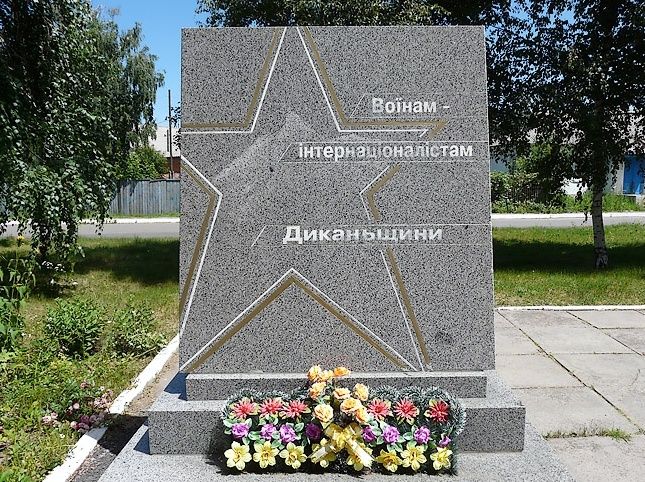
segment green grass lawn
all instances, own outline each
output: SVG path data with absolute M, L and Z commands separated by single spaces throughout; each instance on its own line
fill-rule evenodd
M 123 359 L 101 352 L 81 361 L 39 358 L 37 341 L 47 337 L 43 330 L 43 320 L 48 308 L 55 306 L 57 297 L 68 298 L 79 297 L 90 298 L 108 310 L 122 306 L 129 300 L 148 303 L 154 309 L 158 329 L 169 339 L 176 334 L 178 314 L 178 240 L 100 239 L 81 239 L 85 255 L 59 289 L 53 290 L 43 282 L 25 304 L 26 334 L 24 341 L 29 356 L 14 364 L 0 361 L 0 425 L 4 424 L 4 434 L 0 433 L 0 480 L 2 470 L 10 468 L 38 480 L 61 461 L 79 436 L 68 428 L 56 429 L 44 426 L 39 422 L 44 410 L 59 385 L 70 379 L 78 381 L 89 378 L 120 393 L 151 358 Z M 610 270 L 596 271 L 593 267 L 591 228 L 547 229 L 526 229 L 502 228 L 494 230 L 495 293 L 497 305 L 645 304 L 645 226 L 637 225 L 607 226 L 607 238 L 610 248 Z M 15 240 L 1 239 L 0 256 L 8 256 L 16 251 Z M 27 372 L 32 379 L 21 380 L 15 373 Z M 43 366 L 18 366 L 25 361 Z M 26 247 L 21 247 L 19 252 L 26 253 Z
M 53 289 L 46 283 L 40 283 L 25 304 L 23 312 L 26 319 L 24 347 L 14 359 L 0 358 L 0 480 L 22 480 L 18 474 L 41 480 L 47 472 L 60 463 L 80 436 L 67 425 L 55 428 L 45 426 L 40 422 L 45 410 L 65 397 L 70 383 L 77 385 L 83 380 L 91 380 L 95 386 L 105 386 L 117 394 L 124 390 L 151 359 L 152 355 L 141 358 L 116 356 L 105 347 L 82 361 L 53 356 L 41 346 L 48 347 L 44 320 L 47 309 L 56 306 L 56 297 L 69 299 L 81 297 L 91 299 L 108 314 L 131 301 L 136 304 L 146 303 L 154 310 L 156 329 L 166 335 L 168 341 L 176 334 L 178 323 L 178 240 L 153 240 L 83 239 L 81 243 L 86 256 L 78 262 L 74 273 L 64 279 L 60 287 Z M 14 255 L 16 247 L 14 240 L 0 239 L 0 257 Z M 26 247 L 21 247 L 18 253 L 26 253 Z
M 495 293 L 497 305 L 584 305 L 613 304 L 645 304 L 645 225 L 617 225 L 606 227 L 606 237 L 610 252 L 610 268 L 603 271 L 596 270 L 593 265 L 593 249 L 591 228 L 498 228 L 493 231 L 494 249 Z

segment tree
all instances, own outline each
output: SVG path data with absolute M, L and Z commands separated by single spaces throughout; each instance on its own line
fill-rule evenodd
M 273 26 L 296 25 L 386 25 L 407 24 L 422 25 L 475 24 L 489 23 L 496 14 L 495 4 L 511 2 L 508 0 L 473 0 L 465 2 L 456 0 L 306 0 L 197 0 L 197 13 L 203 13 L 207 15 L 205 22 L 207 26 Z
M 128 154 L 128 162 L 125 170 L 119 172 L 119 180 L 154 179 L 162 178 L 164 174 L 167 174 L 169 170 L 169 164 L 167 158 L 150 146 L 146 145 L 135 148 Z
M 601 269 L 609 264 L 602 214 L 602 202 L 604 189 L 627 153 L 642 153 L 644 146 L 642 119 L 645 105 L 645 3 L 638 0 L 518 0 L 506 11 L 502 23 L 489 28 L 489 92 L 492 134 L 505 150 L 521 154 L 529 152 L 532 144 L 550 145 L 550 152 L 541 158 L 541 172 L 570 169 L 571 175 L 581 180 L 581 186 L 591 189 L 595 266 Z
M 146 142 L 153 127 L 152 111 L 156 90 L 163 78 L 154 68 L 155 57 L 140 45 L 141 31 L 139 25 L 121 35 L 114 21 L 102 19 L 86 0 L 0 0 L 0 162 L 0 197 L 6 209 L 0 211 L 0 233 L 10 219 L 18 220 L 20 233 L 28 227 L 32 230 L 32 246 L 43 258 L 54 252 L 64 258 L 77 252 L 78 220 L 89 216 L 103 222 L 115 188 L 115 169 L 126 159 L 131 148 Z

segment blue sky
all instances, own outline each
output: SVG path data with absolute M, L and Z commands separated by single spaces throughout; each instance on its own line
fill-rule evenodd
M 120 13 L 115 19 L 122 31 L 131 27 L 137 22 L 142 25 L 144 36 L 143 43 L 149 47 L 150 51 L 158 57 L 157 64 L 157 70 L 164 71 L 165 83 L 157 92 L 157 99 L 154 112 L 156 121 L 160 125 L 167 125 L 166 119 L 168 110 L 167 95 L 168 88 L 172 93 L 173 105 L 177 105 L 180 99 L 180 31 L 182 27 L 196 26 L 200 18 L 195 13 L 196 2 L 192 0 L 92 0 L 92 4 L 96 7 L 100 7 L 106 10 L 114 8 L 119 9 Z

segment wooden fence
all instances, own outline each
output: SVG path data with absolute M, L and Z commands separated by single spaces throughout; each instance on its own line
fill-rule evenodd
M 118 190 L 111 202 L 109 211 L 111 215 L 150 215 L 175 214 L 180 212 L 180 180 L 139 180 L 123 181 L 120 185 Z

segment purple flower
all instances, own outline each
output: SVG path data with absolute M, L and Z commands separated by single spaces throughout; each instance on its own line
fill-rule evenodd
M 248 433 L 249 431 L 249 426 L 245 423 L 235 423 L 231 428 L 231 432 L 233 436 L 234 439 L 239 440 L 243 439 Z
M 452 440 L 446 435 L 444 435 L 440 441 L 439 440 L 438 446 L 443 448 L 444 447 L 448 446 L 451 442 Z
M 376 440 L 376 436 L 373 431 L 372 427 L 368 425 L 363 428 L 363 432 L 362 433 L 363 439 L 366 443 L 370 443 L 375 441 Z
M 387 425 L 383 430 L 383 439 L 389 444 L 395 443 L 398 441 L 400 434 L 397 428 L 393 426 Z
M 90 425 L 90 417 L 87 415 L 81 415 L 81 416 L 79 419 L 79 423 L 86 425 Z
M 321 439 L 322 435 L 322 428 L 318 425 L 314 423 L 310 423 L 306 426 L 305 433 L 309 440 L 314 441 L 318 441 Z
M 428 441 L 430 437 L 430 431 L 427 427 L 423 426 L 420 426 L 414 433 L 414 437 L 415 441 L 419 444 L 426 444 Z
M 296 434 L 292 426 L 290 425 L 282 425 L 280 428 L 280 437 L 282 442 L 286 444 L 295 440 L 296 440 Z
M 261 435 L 262 438 L 268 441 L 272 439 L 273 433 L 274 433 L 276 429 L 275 425 L 269 423 L 264 425 L 263 425 L 260 431 Z

